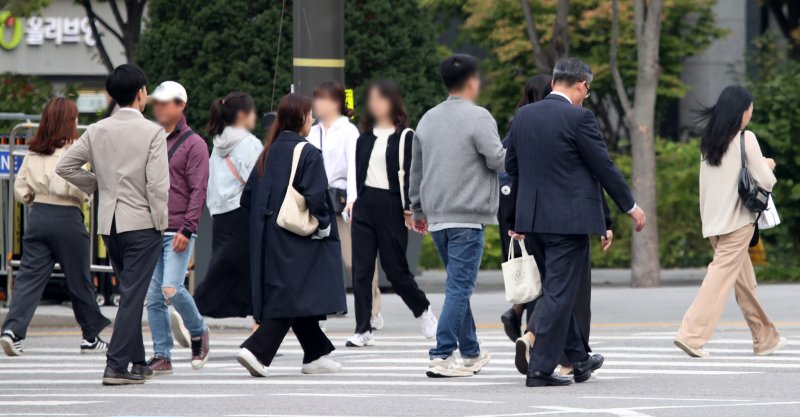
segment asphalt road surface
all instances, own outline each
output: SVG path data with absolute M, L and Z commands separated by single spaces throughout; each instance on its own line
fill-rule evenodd
M 268 378 L 252 378 L 234 360 L 239 345 L 248 333 L 245 329 L 212 329 L 210 361 L 202 371 L 191 370 L 188 349 L 178 348 L 174 353 L 175 375 L 155 379 L 142 386 L 106 387 L 99 385 L 105 357 L 78 354 L 79 329 L 31 329 L 26 345 L 26 355 L 18 358 L 0 357 L 0 416 L 279 416 L 302 417 L 416 416 L 519 417 L 540 415 L 653 417 L 681 416 L 800 416 L 800 307 L 796 301 L 800 286 L 774 285 L 759 288 L 762 301 L 790 345 L 773 357 L 753 357 L 750 336 L 732 299 L 728 305 L 721 325 L 707 349 L 713 355 L 705 360 L 686 357 L 671 344 L 684 308 L 689 304 L 696 289 L 689 287 L 648 290 L 600 288 L 593 293 L 594 326 L 591 342 L 595 352 L 606 355 L 606 364 L 588 383 L 556 388 L 524 388 L 524 378 L 513 369 L 513 346 L 498 327 L 497 316 L 506 307 L 501 293 L 477 293 L 472 301 L 483 347 L 492 353 L 492 362 L 474 377 L 458 379 L 428 379 L 425 375 L 428 349 L 434 344 L 420 336 L 416 322 L 395 294 L 384 297 L 385 330 L 377 332 L 377 346 L 367 348 L 344 348 L 344 342 L 353 325 L 351 317 L 328 320 L 327 330 L 337 348 L 334 356 L 345 366 L 340 374 L 316 376 L 300 375 L 301 350 L 294 336 L 289 334 Z M 435 310 L 441 306 L 442 294 L 430 294 Z

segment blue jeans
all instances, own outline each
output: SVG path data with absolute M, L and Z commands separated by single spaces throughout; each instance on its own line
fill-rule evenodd
M 447 274 L 445 286 L 445 299 L 439 319 L 437 331 L 437 347 L 429 351 L 430 359 L 443 359 L 453 354 L 454 350 L 459 349 L 463 358 L 475 358 L 480 356 L 480 349 L 477 338 L 475 324 L 470 305 L 470 299 L 475 287 L 484 247 L 484 229 L 452 228 L 431 233 L 435 245 L 443 261 Z
M 170 360 L 173 343 L 169 313 L 164 291 L 174 290 L 174 294 L 168 299 L 182 318 L 187 329 L 192 337 L 201 336 L 205 329 L 205 323 L 196 306 L 193 298 L 184 285 L 185 277 L 190 260 L 195 240 L 194 236 L 190 239 L 190 243 L 183 252 L 177 253 L 172 249 L 173 234 L 163 235 L 162 252 L 152 278 L 146 298 L 147 305 L 148 321 L 152 336 L 155 356 L 160 356 Z

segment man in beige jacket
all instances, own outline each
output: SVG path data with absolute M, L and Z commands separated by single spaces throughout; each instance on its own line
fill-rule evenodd
M 167 207 L 169 183 L 165 130 L 142 116 L 147 100 L 145 72 L 133 65 L 120 65 L 106 79 L 106 90 L 120 107 L 114 115 L 89 126 L 84 134 L 63 154 L 56 168 L 57 174 L 90 195 L 99 189 L 98 214 L 98 233 L 103 236 L 120 288 L 121 300 L 107 357 L 107 365 L 103 378 L 103 385 L 141 384 L 153 374 L 146 367 L 141 325 L 143 306 L 147 290 L 161 251 L 162 233 L 167 227 L 168 216 Z M 86 171 L 81 167 L 87 162 L 91 163 L 94 173 Z

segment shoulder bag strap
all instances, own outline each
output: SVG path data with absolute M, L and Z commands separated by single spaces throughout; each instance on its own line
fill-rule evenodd
M 180 146 L 194 133 L 191 129 L 189 129 L 181 135 L 174 145 L 169 149 L 168 154 L 168 160 L 172 160 L 171 159 L 177 151 Z
M 230 171 L 237 180 L 243 185 L 247 184 L 246 183 L 240 175 L 236 169 L 234 165 L 230 156 L 229 155 L 224 158 L 224 159 Z
M 404 189 L 405 183 L 405 171 L 404 167 L 405 159 L 405 142 L 407 133 L 414 131 L 410 128 L 406 128 L 400 134 L 398 151 L 399 157 L 399 169 L 398 174 L 399 186 L 399 190 L 401 198 L 401 202 L 404 209 L 405 209 L 406 205 Z
M 291 171 L 289 182 L 289 187 L 293 187 L 293 184 L 301 155 L 303 148 L 307 142 L 298 143 L 294 149 L 292 162 Z
M 741 160 L 741 165 L 742 169 L 746 168 L 747 166 L 745 148 L 745 135 L 743 130 L 740 134 L 740 138 Z

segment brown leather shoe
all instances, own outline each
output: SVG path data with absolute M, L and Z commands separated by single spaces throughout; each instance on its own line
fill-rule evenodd
M 208 358 L 209 348 L 209 329 L 207 325 L 202 335 L 197 337 L 192 337 L 191 341 L 192 357 L 191 365 L 194 370 L 198 370 L 203 368 Z
M 171 375 L 173 372 L 171 361 L 167 360 L 167 359 L 160 356 L 155 356 L 147 362 L 147 368 L 152 371 L 153 374 L 158 375 Z

